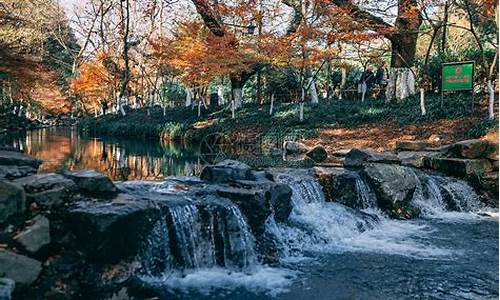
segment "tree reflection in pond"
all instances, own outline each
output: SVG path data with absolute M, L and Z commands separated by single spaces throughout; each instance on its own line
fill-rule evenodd
M 0 144 L 11 146 L 44 161 L 40 168 L 40 172 L 53 172 L 63 169 L 75 170 L 92 169 L 105 173 L 114 180 L 160 180 L 166 176 L 193 175 L 199 174 L 203 165 L 198 152 L 197 147 L 178 144 L 161 144 L 155 141 L 147 140 L 134 140 L 102 137 L 98 138 L 89 137 L 78 133 L 75 128 L 45 128 L 34 130 L 18 136 L 7 136 L 0 139 Z

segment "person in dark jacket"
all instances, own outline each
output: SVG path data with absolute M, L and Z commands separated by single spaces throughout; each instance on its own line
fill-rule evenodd
M 358 86 L 358 95 L 362 100 L 368 98 L 371 92 L 372 87 L 375 81 L 375 74 L 374 74 L 371 66 L 368 66 L 364 72 L 363 73 L 359 81 Z M 364 98 L 362 97 L 363 93 L 365 94 Z
M 375 77 L 376 79 L 376 83 L 379 85 L 380 89 L 378 96 L 379 99 L 383 99 L 385 96 L 386 90 L 389 80 L 387 64 L 384 62 L 378 69 Z

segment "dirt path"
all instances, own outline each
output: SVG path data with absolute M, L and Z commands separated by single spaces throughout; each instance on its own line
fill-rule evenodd
M 461 140 L 467 139 L 466 133 L 473 125 L 478 123 L 479 119 L 470 117 L 451 120 L 439 120 L 430 122 L 399 127 L 396 122 L 379 123 L 371 125 L 366 125 L 354 128 L 327 128 L 319 129 L 320 133 L 319 137 L 306 140 L 305 143 L 311 146 L 316 144 L 320 144 L 324 145 L 329 153 L 341 150 L 349 149 L 355 147 L 361 147 L 370 148 L 378 151 L 393 150 L 398 140 L 426 140 L 436 146 L 452 143 Z M 495 132 L 490 138 L 495 139 Z M 496 139 L 498 139 L 498 129 L 496 132 Z

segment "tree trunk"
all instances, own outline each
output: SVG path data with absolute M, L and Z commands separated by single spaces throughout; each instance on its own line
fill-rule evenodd
M 425 100 L 425 93 L 424 88 L 420 88 L 420 101 L 421 115 L 424 116 L 426 115 Z
M 344 93 L 345 86 L 347 79 L 347 69 L 344 67 L 342 67 L 341 70 L 341 81 L 340 86 L 339 99 L 341 100 L 343 96 L 343 91 Z
M 246 81 L 232 77 L 231 78 L 231 86 L 233 99 L 235 107 L 234 106 L 235 110 L 236 110 L 242 107 L 243 101 L 243 93 L 242 89 Z
M 129 48 L 128 38 L 129 34 L 129 25 L 130 21 L 129 8 L 129 0 L 120 1 L 120 8 L 121 18 L 123 33 L 123 53 L 124 67 L 121 80 L 119 96 L 119 103 L 118 107 L 123 116 L 125 116 L 125 112 L 122 107 L 122 101 L 123 97 L 127 97 L 126 94 L 130 77 L 129 58 L 128 54 Z M 125 8 L 124 10 L 123 3 L 125 1 Z
M 411 68 L 398 67 L 400 68 L 391 68 L 391 72 L 389 78 L 389 80 L 386 91 L 386 101 L 389 102 L 394 99 L 401 100 L 405 99 L 410 96 L 414 95 L 416 92 L 416 83 L 415 76 Z
M 318 96 L 315 82 L 312 75 L 312 72 L 309 67 L 308 70 L 309 72 L 307 80 L 308 84 L 308 93 L 311 98 L 311 102 L 312 104 L 316 104 L 320 101 L 318 101 Z
M 419 29 L 422 22 L 422 18 L 420 14 L 420 9 L 416 0 L 399 0 L 398 11 L 398 16 L 395 25 L 397 32 L 393 33 L 388 36 L 391 42 L 392 47 L 391 60 L 391 73 L 388 78 L 390 82 L 386 92 L 387 94 L 387 102 L 393 99 L 402 100 L 416 93 L 415 80 L 415 76 L 412 69 L 415 59 Z
M 495 118 L 494 111 L 494 89 L 491 80 L 488 80 L 487 86 L 488 90 L 489 98 L 489 104 L 488 109 L 489 115 L 489 119 L 492 120 Z
M 217 93 L 219 100 L 219 105 L 223 105 L 225 104 L 224 93 L 223 86 L 223 82 L 222 82 L 218 84 L 217 89 Z
M 186 94 L 185 107 L 188 107 L 192 105 L 192 93 L 191 89 L 187 88 L 186 90 Z
M 271 96 L 270 103 L 269 115 L 272 115 L 273 113 L 274 105 L 274 101 L 275 95 L 274 92 Z

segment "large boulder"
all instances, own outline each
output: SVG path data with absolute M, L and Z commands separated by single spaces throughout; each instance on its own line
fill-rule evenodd
M 452 144 L 447 147 L 445 151 L 444 156 L 451 157 L 471 159 L 481 158 L 485 158 L 498 159 L 498 145 L 485 140 L 475 139 L 462 141 Z
M 373 163 L 366 164 L 362 172 L 373 189 L 377 197 L 378 206 L 387 212 L 392 217 L 400 219 L 408 219 L 418 216 L 418 211 L 412 207 L 411 202 L 418 183 L 418 179 L 414 171 L 408 167 L 396 165 Z
M 211 182 L 229 182 L 239 180 L 254 180 L 256 179 L 254 174 L 249 166 L 241 162 L 233 160 L 225 160 L 215 165 L 210 165 L 205 167 L 202 171 L 200 177 L 203 180 Z
M 42 161 L 20 152 L 12 151 L 0 151 L 0 165 L 13 166 L 29 166 L 33 168 L 38 169 L 39 167 L 42 163 Z
M 61 175 L 53 173 L 49 173 L 45 174 L 39 174 L 21 178 L 13 182 L 23 187 L 26 192 L 28 201 L 36 203 L 39 206 L 43 208 L 51 208 L 60 206 L 68 200 L 76 189 L 75 183 L 71 180 Z
M 0 275 L 5 276 L 14 280 L 16 284 L 28 285 L 33 283 L 38 277 L 41 271 L 42 267 L 40 262 L 31 258 L 21 255 L 5 250 L 0 249 Z
M 424 167 L 438 171 L 448 175 L 463 178 L 468 178 L 471 176 L 480 175 L 491 171 L 493 167 L 490 161 L 486 159 L 471 159 L 451 158 L 435 157 L 431 157 L 424 160 Z
M 337 202 L 352 208 L 367 208 L 367 203 L 364 203 L 359 190 L 359 185 L 361 180 L 360 175 L 355 172 L 341 168 L 315 168 L 316 174 L 322 187 L 323 193 L 324 191 L 326 201 Z
M 312 159 L 316 162 L 321 162 L 326 160 L 328 156 L 327 153 L 326 149 L 322 146 L 320 145 L 316 145 L 305 153 L 306 156 Z
M 431 144 L 426 141 L 397 141 L 396 144 L 396 150 L 399 151 L 423 151 L 431 147 Z
M 50 237 L 50 223 L 48 219 L 42 215 L 38 215 L 32 220 L 30 225 L 15 236 L 14 239 L 26 249 L 29 253 L 35 253 L 39 250 L 44 246 L 49 244 L 51 240 Z
M 9 278 L 0 278 L 0 300 L 10 300 L 12 299 L 12 295 L 14 291 L 15 287 L 15 281 Z
M 309 147 L 306 145 L 302 143 L 294 141 L 285 141 L 283 144 L 283 148 L 284 152 L 286 155 L 291 154 L 293 155 L 298 154 L 303 154 L 309 151 Z
M 68 177 L 75 182 L 79 190 L 86 193 L 98 196 L 99 195 L 107 195 L 115 193 L 117 191 L 116 187 L 110 179 L 105 174 L 91 170 L 71 171 L 64 172 L 64 176 Z
M 10 216 L 23 213 L 25 209 L 26 196 L 23 188 L 19 186 L 6 181 L 0 180 L 0 223 L 5 222 Z
M 84 201 L 76 203 L 76 207 L 69 211 L 66 222 L 69 224 L 69 228 L 75 236 L 75 248 L 85 253 L 90 260 L 103 263 L 115 263 L 122 259 L 136 255 L 140 247 L 140 243 L 150 231 L 155 221 L 158 220 L 160 211 L 157 205 L 151 201 L 145 200 L 136 200 L 122 195 L 110 202 L 106 203 L 98 203 L 91 201 Z
M 354 148 L 346 154 L 344 162 L 344 167 L 349 167 L 354 168 L 361 167 L 367 163 L 374 163 L 372 162 L 391 164 L 400 164 L 400 160 L 395 154 L 387 152 L 377 152 L 366 149 L 358 148 Z

